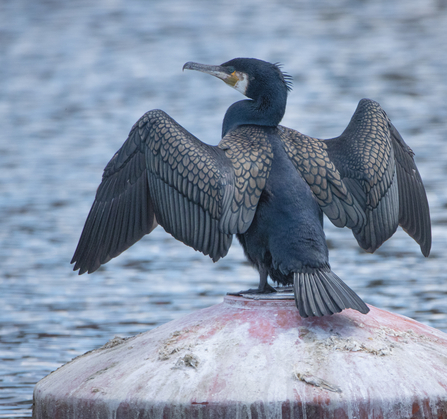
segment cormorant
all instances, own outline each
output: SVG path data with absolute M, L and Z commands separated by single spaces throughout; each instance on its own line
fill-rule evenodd
M 378 103 L 362 98 L 346 130 L 338 137 L 327 140 L 316 139 L 279 125 L 285 111 L 288 92 L 291 87 L 290 76 L 282 72 L 278 65 L 256 59 L 236 58 L 216 67 L 189 62 L 182 68 L 200 71 L 217 77 L 249 98 L 230 105 L 223 122 L 222 139 L 216 147 L 200 141 L 161 110 L 150 110 L 136 122 L 124 144 L 107 165 L 72 261 L 79 273 L 92 272 L 131 246 L 159 224 L 177 239 L 217 261 L 227 254 L 235 233 L 247 257 L 260 273 L 260 287 L 238 293 L 270 293 L 276 290 L 267 283 L 267 277 L 282 285 L 292 285 L 299 314 L 304 317 L 330 315 L 349 307 L 365 314 L 370 310 L 359 297 L 331 271 L 328 261 L 328 250 L 323 229 L 323 212 L 335 226 L 350 228 L 361 247 L 371 253 L 394 234 L 399 224 L 418 243 L 424 256 L 428 256 L 431 248 L 431 229 L 428 203 L 420 175 L 413 159 L 413 154 Z

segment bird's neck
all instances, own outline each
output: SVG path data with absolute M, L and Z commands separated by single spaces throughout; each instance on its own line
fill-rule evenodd
M 255 125 L 275 127 L 279 124 L 285 112 L 286 104 L 286 97 L 273 100 L 268 96 L 263 96 L 256 100 L 245 100 L 239 101 L 230 106 L 225 115 L 222 128 L 222 138 L 228 133 L 241 125 Z

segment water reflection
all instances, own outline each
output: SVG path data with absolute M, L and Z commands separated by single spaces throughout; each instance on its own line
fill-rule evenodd
M 258 280 L 236 243 L 227 257 L 217 264 L 170 238 L 160 229 L 91 276 L 76 276 L 68 265 L 104 167 L 138 117 L 151 108 L 162 108 L 198 137 L 210 143 L 218 143 L 224 110 L 241 96 L 215 80 L 180 72 L 185 61 L 220 63 L 240 55 L 282 62 L 295 81 L 283 124 L 320 138 L 334 137 L 343 131 L 361 97 L 369 97 L 380 102 L 416 153 L 418 166 L 427 188 L 433 219 L 433 251 L 428 261 L 422 257 L 416 244 L 401 231 L 372 256 L 359 249 L 350 232 L 326 224 L 333 270 L 370 304 L 395 311 L 447 331 L 447 285 L 445 269 L 447 191 L 444 185 L 447 168 L 446 130 L 447 96 L 445 40 L 447 36 L 447 12 L 443 2 L 410 0 L 363 2 L 348 0 L 336 4 L 326 0 L 222 2 L 180 1 L 97 1 L 57 2 L 20 0 L 0 3 L 0 53 L 3 59 L 0 68 L 0 212 L 1 301 L 0 354 L 0 417 L 29 417 L 34 383 L 75 356 L 100 346 L 113 337 L 134 335 L 198 309 L 219 303 L 225 293 L 251 287 Z

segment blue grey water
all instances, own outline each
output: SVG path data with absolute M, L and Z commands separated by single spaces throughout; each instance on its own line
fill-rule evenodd
M 283 124 L 315 137 L 327 138 L 339 135 L 347 124 L 360 98 L 368 97 L 379 101 L 413 150 L 428 193 L 433 223 L 433 246 L 430 258 L 423 258 L 416 243 L 401 230 L 372 256 L 360 250 L 350 231 L 326 225 L 332 269 L 368 303 L 410 317 L 447 332 L 447 279 L 444 253 L 447 248 L 447 4 L 446 0 L 341 0 L 249 0 L 245 1 L 165 0 L 60 0 L 5 0 L 0 3 L 0 407 L 0 417 L 30 417 L 34 383 L 74 357 L 100 346 L 115 336 L 131 336 L 191 312 L 221 302 L 224 294 L 257 285 L 257 274 L 245 261 L 241 248 L 236 242 L 226 258 L 213 265 L 210 259 L 172 239 L 161 227 L 93 275 L 76 276 L 69 263 L 106 163 L 123 142 L 134 122 L 147 110 L 160 107 L 199 138 L 214 145 L 219 141 L 222 118 L 227 107 L 242 96 L 217 79 L 198 73 L 180 71 L 187 60 L 217 65 L 234 57 L 255 57 L 281 64 L 295 78 Z

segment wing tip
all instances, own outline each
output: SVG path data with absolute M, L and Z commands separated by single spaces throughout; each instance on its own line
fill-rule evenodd
M 420 244 L 421 251 L 424 257 L 429 257 L 431 250 L 431 239 L 425 242 L 421 243 Z
M 96 265 L 98 266 L 90 265 L 88 263 L 84 263 L 76 258 L 77 257 L 73 257 L 70 263 L 70 264 L 74 264 L 73 269 L 74 272 L 78 271 L 78 275 L 82 275 L 86 273 L 90 274 L 96 271 L 101 265 L 101 264 Z

